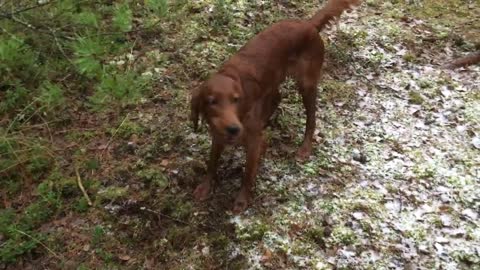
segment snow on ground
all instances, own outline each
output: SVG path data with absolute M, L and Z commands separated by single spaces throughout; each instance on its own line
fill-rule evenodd
M 342 81 L 346 89 L 354 89 L 356 99 L 351 105 L 340 102 L 322 102 L 318 110 L 318 133 L 322 136 L 316 146 L 316 155 L 306 164 L 293 164 L 291 159 L 280 160 L 274 156 L 267 156 L 258 180 L 256 206 L 243 216 L 232 218 L 240 242 L 231 245 L 232 257 L 241 255 L 248 258 L 250 268 L 317 269 L 478 269 L 480 264 L 480 230 L 479 223 L 480 195 L 480 66 L 452 71 L 440 68 L 457 48 L 446 44 L 439 47 L 422 45 L 422 40 L 436 33 L 426 22 L 415 20 L 404 22 L 375 15 L 372 10 L 362 7 L 342 18 L 338 24 L 323 34 L 334 45 L 339 33 L 355 37 L 354 41 L 360 45 L 345 53 L 350 59 L 347 71 L 332 80 Z M 423 47 L 416 57 L 409 46 L 409 40 Z M 303 130 L 303 125 L 299 124 L 298 138 Z M 321 102 L 325 90 L 318 95 Z

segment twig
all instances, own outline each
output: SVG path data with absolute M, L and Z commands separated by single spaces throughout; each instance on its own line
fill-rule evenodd
M 168 219 L 184 225 L 192 226 L 193 224 L 190 223 L 182 220 L 177 219 L 168 215 L 162 213 L 145 207 L 140 207 L 140 210 L 152 213 L 157 215 Z M 213 227 L 202 224 L 197 224 L 199 225 L 206 228 L 213 230 L 218 232 L 220 230 L 217 228 Z
M 89 206 L 92 206 L 93 204 L 87 193 L 84 188 L 82 182 L 78 169 L 79 168 L 75 166 L 75 171 L 77 179 L 77 183 L 84 196 L 86 199 Z
M 49 28 L 50 31 L 53 37 L 54 37 L 55 43 L 57 47 L 61 53 L 70 64 L 75 67 L 75 66 L 72 60 L 68 57 L 60 43 L 58 39 L 57 35 L 56 35 L 54 30 Z
M 40 115 L 42 114 L 38 114 L 39 118 L 43 121 L 45 125 L 49 135 L 50 141 L 53 144 L 54 143 L 52 133 L 49 127 L 48 122 Z
M 13 128 L 13 126 L 16 122 L 23 114 L 26 110 L 30 108 L 33 104 L 39 100 L 39 98 L 35 98 L 31 103 L 24 107 L 20 113 L 18 113 L 9 125 L 7 129 L 4 134 L 6 135 L 4 136 L 8 135 L 9 131 Z
M 113 141 L 115 137 L 119 130 L 123 125 L 128 118 L 129 116 L 129 112 L 122 121 L 121 124 L 120 124 L 112 135 L 112 136 L 105 147 L 105 149 L 103 151 L 101 155 L 103 156 L 106 152 L 108 149 L 110 145 Z
M 61 257 L 51 249 L 36 238 L 30 235 L 25 232 L 22 231 L 15 228 L 14 229 L 15 231 L 30 238 L 31 239 L 42 246 L 43 247 L 56 258 L 60 260 L 61 261 L 63 261 L 63 258 Z
M 140 207 L 140 210 L 152 213 L 171 220 L 182 224 L 191 226 L 192 224 L 189 223 L 175 218 L 157 211 L 149 209 L 145 207 Z
M 4 173 L 11 169 L 28 161 L 29 161 L 29 159 L 19 160 L 18 160 L 18 156 L 17 158 L 18 162 L 0 171 L 0 175 L 2 173 Z
M 23 21 L 12 15 L 13 16 L 8 16 L 1 14 L 0 13 L 0 17 L 1 17 L 12 20 L 12 21 L 17 23 L 33 31 L 35 31 L 49 35 L 55 38 L 55 35 L 49 31 L 33 25 L 29 23 Z M 71 41 L 75 40 L 75 38 L 65 35 L 60 36 L 60 37 L 65 39 Z
M 52 0 L 42 3 L 38 3 L 37 5 L 33 5 L 25 8 L 16 10 L 8 14 L 1 14 L 3 18 L 4 17 L 10 17 L 17 14 L 34 9 L 42 7 L 53 3 L 57 1 L 54 0 Z M 0 6 L 1 8 L 1 4 Z

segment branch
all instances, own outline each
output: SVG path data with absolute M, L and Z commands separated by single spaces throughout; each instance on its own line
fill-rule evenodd
M 23 21 L 16 17 L 17 14 L 31 10 L 37 8 L 42 7 L 55 2 L 57 2 L 53 0 L 51 0 L 51 1 L 33 6 L 32 6 L 17 10 L 7 14 L 3 13 L 0 13 L 0 18 L 8 19 L 27 28 L 31 30 L 50 35 L 56 39 L 58 37 L 54 34 L 53 34 L 51 30 L 47 29 L 43 29 L 39 27 Z M 59 37 L 61 37 L 68 40 L 73 40 L 75 39 L 69 36 L 63 35 Z
M 77 183 L 85 198 L 86 199 L 89 206 L 92 206 L 93 204 L 84 187 L 82 181 L 77 167 L 75 165 L 75 171 L 77 178 Z
M 11 18 L 11 17 L 20 13 L 28 11 L 34 9 L 42 7 L 50 4 L 56 2 L 55 0 L 49 0 L 51 1 L 47 1 L 44 3 L 38 3 L 37 5 L 33 5 L 28 7 L 19 9 L 7 14 L 0 14 L 1 17 L 7 18 Z

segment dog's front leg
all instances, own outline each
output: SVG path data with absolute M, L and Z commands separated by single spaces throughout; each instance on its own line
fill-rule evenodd
M 243 178 L 241 188 L 239 193 L 235 201 L 233 211 L 236 215 L 242 212 L 247 208 L 252 196 L 253 190 L 258 169 L 260 163 L 260 159 L 266 147 L 265 142 L 263 134 L 259 133 L 261 134 L 250 136 L 246 141 L 246 163 L 245 174 Z
M 203 201 L 207 199 L 211 189 L 215 186 L 217 175 L 216 175 L 218 164 L 219 159 L 225 147 L 224 145 L 214 138 L 212 138 L 212 144 L 211 148 L 209 161 L 207 167 L 207 174 L 202 181 L 197 187 L 194 192 L 194 196 L 197 201 Z

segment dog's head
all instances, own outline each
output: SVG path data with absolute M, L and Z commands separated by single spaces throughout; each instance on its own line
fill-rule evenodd
M 243 98 L 243 93 L 241 85 L 236 81 L 229 77 L 219 74 L 215 74 L 203 84 L 193 91 L 191 102 L 191 119 L 193 123 L 194 130 L 197 130 L 200 116 L 205 119 L 210 128 L 210 132 L 218 139 L 227 143 L 233 143 L 240 137 L 243 131 L 243 127 L 241 123 L 239 115 Z

